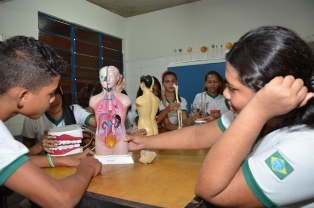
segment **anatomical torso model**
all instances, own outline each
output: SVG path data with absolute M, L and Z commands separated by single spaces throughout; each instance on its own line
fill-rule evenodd
M 130 98 L 128 96 L 121 93 L 117 92 L 114 88 L 119 78 L 119 71 L 116 67 L 112 66 L 106 67 L 99 70 L 100 81 L 102 85 L 104 90 L 100 94 L 93 96 L 90 100 L 90 106 L 94 108 L 97 124 L 96 132 L 95 145 L 96 155 L 124 155 L 128 153 L 128 143 L 123 141 L 126 135 L 124 123 L 126 115 L 127 109 L 130 106 L 131 102 Z

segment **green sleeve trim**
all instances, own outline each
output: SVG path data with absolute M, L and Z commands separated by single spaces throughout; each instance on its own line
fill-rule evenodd
M 258 199 L 264 206 L 269 207 L 280 207 L 276 203 L 272 201 L 265 195 L 263 191 L 259 186 L 254 177 L 249 167 L 248 160 L 245 160 L 242 165 L 242 169 L 244 177 L 247 183 L 251 190 Z
M 221 131 L 224 132 L 226 131 L 226 127 L 224 126 L 222 121 L 222 117 L 220 116 L 217 120 L 218 126 Z
M 88 121 L 89 123 L 90 118 L 95 117 L 93 116 L 95 115 L 91 114 L 87 116 L 84 122 L 85 125 L 88 126 Z
M 29 157 L 25 155 L 22 155 L 10 164 L 4 168 L 0 171 L 0 185 L 3 185 L 8 178 L 22 165 L 29 160 Z
M 25 142 L 33 142 L 35 145 L 36 138 L 30 138 L 23 136 L 22 141 Z

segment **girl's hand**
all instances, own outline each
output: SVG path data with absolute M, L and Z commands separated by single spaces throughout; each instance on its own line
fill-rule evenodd
M 173 110 L 177 110 L 180 109 L 181 106 L 180 103 L 174 102 L 173 102 L 169 103 L 169 104 L 166 108 L 167 111 L 170 112 Z
M 129 134 L 131 135 L 126 135 L 126 138 L 125 136 L 124 141 L 129 143 L 129 145 L 128 146 L 130 151 L 136 150 L 140 150 L 145 149 L 144 141 L 148 139 L 148 137 L 144 136 L 137 135 L 133 135 Z
M 263 117 L 264 115 L 267 120 L 275 116 L 281 115 L 285 114 L 294 109 L 305 105 L 309 99 L 313 97 L 314 95 L 312 92 L 308 93 L 307 89 L 304 85 L 303 81 L 300 79 L 296 79 L 291 75 L 284 77 L 275 77 L 260 90 L 256 94 L 249 104 L 253 104 L 255 109 L 260 112 Z
M 50 130 L 45 130 L 44 133 L 43 140 L 42 138 L 41 145 L 42 147 L 47 153 L 51 153 L 50 154 L 54 152 L 55 151 L 50 150 L 50 148 L 54 148 L 58 146 L 59 141 L 57 140 L 55 140 L 55 136 L 48 135 L 48 131 Z
M 119 74 L 119 78 L 114 88 L 115 88 L 116 91 L 121 93 L 124 88 L 125 84 L 125 80 L 121 74 Z
M 204 117 L 197 120 L 203 120 L 207 123 L 208 123 L 217 119 L 218 117 L 213 116 L 211 115 Z

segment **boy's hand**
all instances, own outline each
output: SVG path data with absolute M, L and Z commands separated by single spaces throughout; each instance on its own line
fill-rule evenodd
M 90 167 L 94 172 L 93 177 L 97 175 L 98 175 L 102 168 L 102 163 L 98 162 L 100 161 L 96 159 L 92 156 L 86 156 L 87 154 L 90 154 L 90 149 L 86 148 L 88 149 L 85 149 L 81 156 L 83 156 L 82 159 L 81 157 L 80 164 L 78 166 L 78 170 L 81 169 L 86 170 L 87 167 Z M 84 157 L 83 155 L 85 155 Z

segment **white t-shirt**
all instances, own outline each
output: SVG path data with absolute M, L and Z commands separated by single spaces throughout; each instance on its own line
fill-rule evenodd
M 214 100 L 208 104 L 208 106 L 206 110 L 206 115 L 210 115 L 211 114 L 210 111 L 213 110 L 220 110 L 220 113 L 221 115 L 227 112 L 228 111 L 230 111 L 229 106 L 226 99 L 223 99 L 219 100 Z
M 40 118 L 35 120 L 27 117 L 26 116 L 23 125 L 22 133 L 23 137 L 23 141 L 33 142 L 36 137 L 36 142 L 42 140 L 44 134 L 44 130 L 49 129 L 47 130 L 62 126 L 65 126 L 64 119 L 63 117 L 57 120 L 52 119 L 47 113 L 43 114 Z M 71 110 L 73 106 L 73 111 L 76 122 L 79 126 L 88 125 L 88 120 L 94 115 L 90 113 L 78 105 L 72 105 Z
M 225 97 L 222 95 L 218 93 L 217 94 L 216 96 L 213 96 L 207 92 L 202 92 L 197 94 L 196 94 L 194 99 L 193 104 L 197 109 L 198 110 L 199 110 L 203 109 L 207 107 L 206 112 L 210 106 L 212 102 L 216 100 L 225 100 Z M 205 107 L 205 103 L 207 104 Z M 218 103 L 214 104 L 217 105 Z M 223 114 L 222 112 L 221 114 Z
M 21 142 L 15 140 L 14 138 L 1 120 L 0 121 L 0 144 L 1 142 L 0 149 L 0 185 L 3 185 L 6 180 L 23 164 L 27 161 L 30 159 L 24 154 L 28 153 L 28 148 L 24 146 Z
M 178 123 L 177 115 L 177 111 L 176 110 L 172 110 L 172 111 L 168 113 L 168 117 L 170 122 L 173 124 L 177 125 Z M 187 113 L 187 104 L 186 100 L 182 97 L 180 97 L 181 101 L 180 106 L 181 111 L 186 111 Z M 162 111 L 165 109 L 165 105 L 164 107 L 163 102 L 160 102 L 159 110 Z M 166 102 L 166 107 L 168 106 L 170 102 L 167 99 Z M 176 100 L 172 101 L 175 102 L 176 102 Z
M 295 207 L 314 207 L 314 181 L 313 177 L 314 167 L 313 163 L 314 159 L 314 130 L 309 128 L 304 125 L 300 125 L 287 129 L 279 129 L 268 134 L 264 137 L 260 139 L 254 147 L 252 152 L 248 154 L 247 158 L 242 165 L 242 169 L 246 182 L 256 197 L 267 207 L 276 207 L 280 206 Z M 221 116 L 217 121 L 220 128 L 223 132 L 230 126 L 234 119 L 233 113 L 230 111 Z

